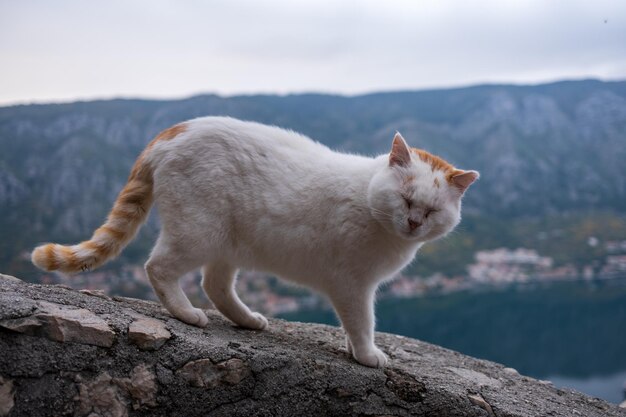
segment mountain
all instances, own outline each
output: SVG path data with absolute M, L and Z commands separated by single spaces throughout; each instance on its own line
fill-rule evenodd
M 224 115 L 276 125 L 301 132 L 338 150 L 368 154 L 386 152 L 395 131 L 401 131 L 411 145 L 424 148 L 447 159 L 462 168 L 480 170 L 481 179 L 466 196 L 464 212 L 468 218 L 486 219 L 503 230 L 511 219 L 538 219 L 556 215 L 608 211 L 626 214 L 626 82 L 607 82 L 584 80 L 530 86 L 484 85 L 465 88 L 368 94 L 354 97 L 314 94 L 278 96 L 260 95 L 226 97 L 203 95 L 181 100 L 162 101 L 140 100 L 116 100 L 37 105 L 23 105 L 0 108 L 0 235 L 0 269 L 10 273 L 23 273 L 25 252 L 38 242 L 54 240 L 69 242 L 85 238 L 101 223 L 126 179 L 131 165 L 145 144 L 161 130 L 180 121 L 206 115 Z M 125 252 L 126 260 L 144 255 L 156 233 L 157 223 L 153 215 L 136 242 Z

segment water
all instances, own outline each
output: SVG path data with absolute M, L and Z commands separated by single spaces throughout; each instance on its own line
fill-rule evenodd
M 551 381 L 558 387 L 568 387 L 595 397 L 598 397 L 614 403 L 619 403 L 624 400 L 624 383 L 626 380 L 626 370 L 613 375 L 599 376 L 594 376 L 586 378 L 572 378 L 557 376 L 549 376 L 544 378 Z
M 513 287 L 505 289 L 463 293 L 407 299 L 381 300 L 376 306 L 378 322 L 377 330 L 404 335 L 437 344 L 476 357 L 495 361 L 517 369 L 520 373 L 541 379 L 551 380 L 558 386 L 572 388 L 615 403 L 621 402 L 623 385 L 626 380 L 626 278 L 599 282 L 575 282 Z M 337 324 L 334 314 L 329 311 L 307 311 L 283 315 L 285 319 Z

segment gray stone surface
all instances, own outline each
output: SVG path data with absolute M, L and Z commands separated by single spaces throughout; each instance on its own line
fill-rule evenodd
M 210 359 L 201 359 L 188 362 L 175 373 L 184 380 L 191 386 L 197 387 L 212 388 L 224 383 L 233 384 L 238 384 L 245 378 L 251 374 L 248 365 L 241 359 L 235 358 L 234 358 L 214 364 Z
M 158 350 L 165 342 L 171 338 L 171 333 L 167 330 L 165 325 L 162 321 L 146 317 L 140 317 L 130 324 L 128 330 L 128 336 L 130 341 L 135 344 L 141 349 L 146 350 Z
M 0 280 L 11 280 L 16 282 L 20 282 L 22 281 L 18 278 L 10 275 L 3 274 L 0 274 Z
M 72 307 L 40 300 L 36 304 L 36 311 L 25 317 L 20 317 L 0 319 L 0 327 L 24 334 L 43 336 L 59 342 L 74 342 L 106 347 L 112 346 L 115 338 L 115 334 L 103 319 L 86 309 Z
M 6 379 L 0 376 L 0 416 L 5 416 L 9 414 L 14 405 L 14 396 L 13 383 L 10 379 Z
M 125 298 L 110 299 L 55 286 L 39 286 L 0 277 L 0 321 L 13 323 L 14 327 L 0 327 L 0 414 L 10 412 L 9 416 L 236 416 L 520 416 L 626 416 L 626 410 L 576 392 L 557 389 L 498 364 L 473 358 L 413 339 L 382 333 L 377 334 L 378 345 L 391 356 L 389 366 L 383 369 L 371 369 L 355 363 L 344 349 L 344 338 L 339 328 L 272 320 L 267 331 L 253 331 L 237 328 L 216 312 L 208 310 L 209 326 L 202 330 L 173 319 L 159 304 Z M 79 336 L 81 331 L 90 332 L 84 325 L 75 328 L 78 339 L 54 339 L 44 332 L 28 330 L 38 324 L 48 302 L 62 311 L 87 310 L 90 323 L 103 321 L 115 336 L 111 345 L 86 344 Z M 172 335 L 157 351 L 143 350 L 129 340 L 128 328 L 140 315 L 162 322 Z

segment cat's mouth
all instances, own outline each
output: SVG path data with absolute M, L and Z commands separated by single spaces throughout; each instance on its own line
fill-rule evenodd
M 402 236 L 407 239 L 410 240 L 418 240 L 422 234 L 420 229 L 418 228 L 416 229 L 407 229 L 403 230 Z

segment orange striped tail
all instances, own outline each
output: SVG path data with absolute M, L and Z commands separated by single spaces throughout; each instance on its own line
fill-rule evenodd
M 31 259 L 34 265 L 43 270 L 50 271 L 58 271 L 71 274 L 96 268 L 118 255 L 121 251 L 132 239 L 147 217 L 148 213 L 153 201 L 153 186 L 152 171 L 143 161 L 141 155 L 131 172 L 128 182 L 120 193 L 104 225 L 96 230 L 90 240 L 85 241 L 75 245 L 46 244 L 35 248 L 31 255 Z
M 186 131 L 187 127 L 185 123 L 180 123 L 163 131 L 153 139 L 139 157 L 133 167 L 127 183 L 119 195 L 104 225 L 96 230 L 90 240 L 85 241 L 75 245 L 68 246 L 57 244 L 47 244 L 35 248 L 31 255 L 31 259 L 34 265 L 43 270 L 50 271 L 58 271 L 70 274 L 97 268 L 109 260 L 117 256 L 121 251 L 133 238 L 147 217 L 153 202 L 153 170 L 146 161 L 146 156 L 154 145 L 160 141 L 170 141 Z

